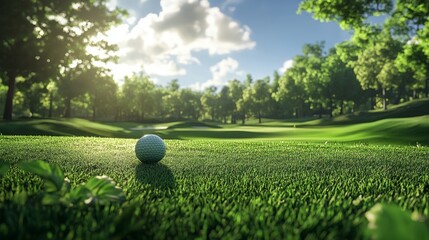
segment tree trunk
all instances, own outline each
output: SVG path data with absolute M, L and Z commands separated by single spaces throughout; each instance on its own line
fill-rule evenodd
M 428 86 L 428 82 L 429 78 L 426 78 L 425 85 L 425 97 L 428 98 L 428 89 L 429 91 Z
M 49 108 L 48 117 L 51 118 L 52 118 L 53 112 L 53 94 L 54 93 L 50 92 L 49 103 Z
M 245 114 L 243 114 L 242 117 L 242 125 L 246 124 L 245 123 Z
M 94 95 L 94 98 L 92 102 L 93 103 L 92 110 L 93 110 L 92 114 L 92 118 L 94 121 L 97 116 L 97 111 L 96 113 L 97 107 L 97 102 L 98 98 L 96 92 Z
M 12 73 L 8 73 L 8 89 L 6 97 L 4 112 L 3 119 L 6 120 L 12 120 L 13 106 L 13 100 L 15 92 L 16 74 Z
M 340 107 L 340 115 L 343 115 L 344 113 L 344 100 L 341 100 Z
M 299 112 L 298 108 L 295 108 L 295 117 L 298 118 L 299 118 Z
M 71 116 L 71 98 L 67 97 L 65 99 L 65 112 L 64 117 L 66 118 L 70 118 Z
M 258 114 L 259 124 L 261 124 L 262 123 L 261 114 L 259 111 Z
M 386 88 L 383 87 L 382 90 L 382 94 L 383 106 L 383 110 L 387 110 L 386 94 Z
M 322 117 L 322 110 L 323 108 L 321 102 L 319 105 L 319 119 L 323 118 Z
M 95 103 L 93 106 L 92 119 L 95 120 L 96 116 L 96 108 Z
M 330 114 L 330 118 L 334 117 L 333 116 L 333 102 L 332 95 L 331 95 L 329 104 L 330 106 L 330 110 L 329 108 Z

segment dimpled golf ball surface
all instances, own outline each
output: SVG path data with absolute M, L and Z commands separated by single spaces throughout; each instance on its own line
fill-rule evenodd
M 166 148 L 164 141 L 158 136 L 153 134 L 147 134 L 140 138 L 137 142 L 135 146 L 135 152 L 138 159 L 144 163 L 155 163 L 159 161 L 165 156 Z

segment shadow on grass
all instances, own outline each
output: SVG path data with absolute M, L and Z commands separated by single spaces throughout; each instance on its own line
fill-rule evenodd
M 166 189 L 168 188 L 173 189 L 176 187 L 175 180 L 174 176 L 170 169 L 165 165 L 161 163 L 149 164 L 140 163 L 136 166 L 135 170 L 136 180 L 144 184 L 148 184 L 156 188 Z
M 418 99 L 416 100 L 410 101 L 396 105 L 391 107 L 386 110 L 382 110 L 362 111 L 348 114 L 336 117 L 332 119 L 321 119 L 308 122 L 303 124 L 303 126 L 314 125 L 347 125 L 351 124 L 371 122 L 384 119 L 391 118 L 401 118 L 421 116 L 425 115 L 429 115 L 429 99 Z

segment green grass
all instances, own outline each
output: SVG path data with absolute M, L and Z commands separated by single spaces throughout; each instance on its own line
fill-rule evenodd
M 157 124 L 117 123 L 99 123 L 81 119 L 60 120 L 50 119 L 4 122 L 0 123 L 0 133 L 7 135 L 27 135 L 80 136 L 94 136 L 124 138 L 138 138 L 147 133 L 155 133 L 166 139 L 271 139 L 318 142 L 352 142 L 376 144 L 415 145 L 429 145 L 429 115 L 416 117 L 384 119 L 372 122 L 346 125 L 306 126 L 287 127 L 283 126 L 273 126 L 274 122 L 258 125 L 243 126 L 237 125 L 213 125 L 204 123 L 180 122 Z
M 123 127 L 94 122 L 87 120 L 74 118 L 74 119 L 60 119 L 35 119 L 11 121 L 0 122 L 0 133 L 7 135 L 38 135 L 61 136 L 93 136 L 116 137 L 123 137 L 128 136 L 132 132 Z M 127 123 L 123 123 L 125 127 Z
M 134 155 L 135 139 L 94 138 L 90 137 L 0 136 L 0 157 L 13 165 L 8 175 L 0 179 L 0 238 L 44 238 L 65 239 L 69 238 L 104 239 L 117 237 L 129 239 L 176 238 L 180 239 L 207 238 L 218 239 L 222 238 L 237 239 L 255 238 L 278 239 L 348 239 L 362 238 L 366 223 L 364 213 L 377 203 L 384 202 L 397 203 L 403 208 L 429 216 L 429 147 L 418 148 L 414 146 L 381 146 L 358 144 L 332 143 L 323 144 L 311 142 L 272 140 L 166 140 L 167 154 L 159 165 L 142 165 Z M 120 206 L 101 207 L 96 206 L 78 209 L 55 206 L 32 205 L 26 209 L 13 201 L 23 189 L 37 193 L 42 187 L 41 180 L 16 168 L 15 163 L 32 160 L 43 160 L 60 165 L 74 187 L 96 175 L 107 175 L 114 179 L 124 190 L 128 202 Z
M 245 126 L 195 122 L 177 122 L 154 124 L 123 122 L 96 122 L 80 119 L 40 119 L 0 122 L 0 235 L 0 239 L 164 239 L 168 238 L 189 239 L 249 239 L 354 239 L 364 238 L 367 222 L 363 215 L 377 203 L 394 203 L 410 211 L 417 211 L 429 218 L 429 143 L 429 100 L 420 100 L 391 107 L 387 112 L 375 111 L 345 115 L 333 119 L 286 121 L 264 119 L 263 125 L 250 120 Z M 64 171 L 73 189 L 97 175 L 107 175 L 114 179 L 125 193 L 127 200 L 124 204 L 100 205 L 78 205 L 71 207 L 60 205 L 45 206 L 40 203 L 40 193 L 43 188 L 43 180 L 18 168 L 18 162 L 42 160 L 58 164 Z M 166 139 L 167 156 L 160 164 L 144 165 L 134 155 L 136 139 L 147 133 L 155 133 Z M 1 176 L 7 168 L 1 162 L 12 163 L 8 175 Z
M 147 133 L 155 133 L 166 139 L 273 139 L 318 142 L 353 142 L 375 144 L 416 145 L 429 145 L 429 99 L 421 99 L 393 106 L 386 111 L 359 112 L 337 117 L 333 119 L 313 119 L 289 120 L 284 121 L 269 119 L 264 119 L 262 124 L 258 124 L 255 120 L 248 121 L 246 125 L 230 125 L 199 122 L 176 122 L 153 124 L 125 122 L 97 122 L 81 119 L 46 119 L 22 120 L 9 122 L 5 121 L 0 122 L 0 134 L 7 135 L 37 135 L 60 136 L 89 136 L 123 138 L 138 138 Z

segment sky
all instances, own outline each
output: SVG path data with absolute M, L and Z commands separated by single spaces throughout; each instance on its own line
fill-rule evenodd
M 294 56 L 300 54 L 304 44 L 325 41 L 326 49 L 350 38 L 352 34 L 343 30 L 334 22 L 319 22 L 305 12 L 297 14 L 299 0 L 167 0 L 110 0 L 108 4 L 110 8 L 119 7 L 127 10 L 129 14 L 121 25 L 117 26 L 108 32 L 108 39 L 119 46 L 119 64 L 108 64 L 117 82 L 121 83 L 125 75 L 130 75 L 134 72 L 142 72 L 150 77 L 156 84 L 165 85 L 173 79 L 178 79 L 180 87 L 201 90 L 213 85 L 219 88 L 232 79 L 244 80 L 247 74 L 251 74 L 254 80 L 273 75 L 274 71 L 283 72 L 292 65 Z

